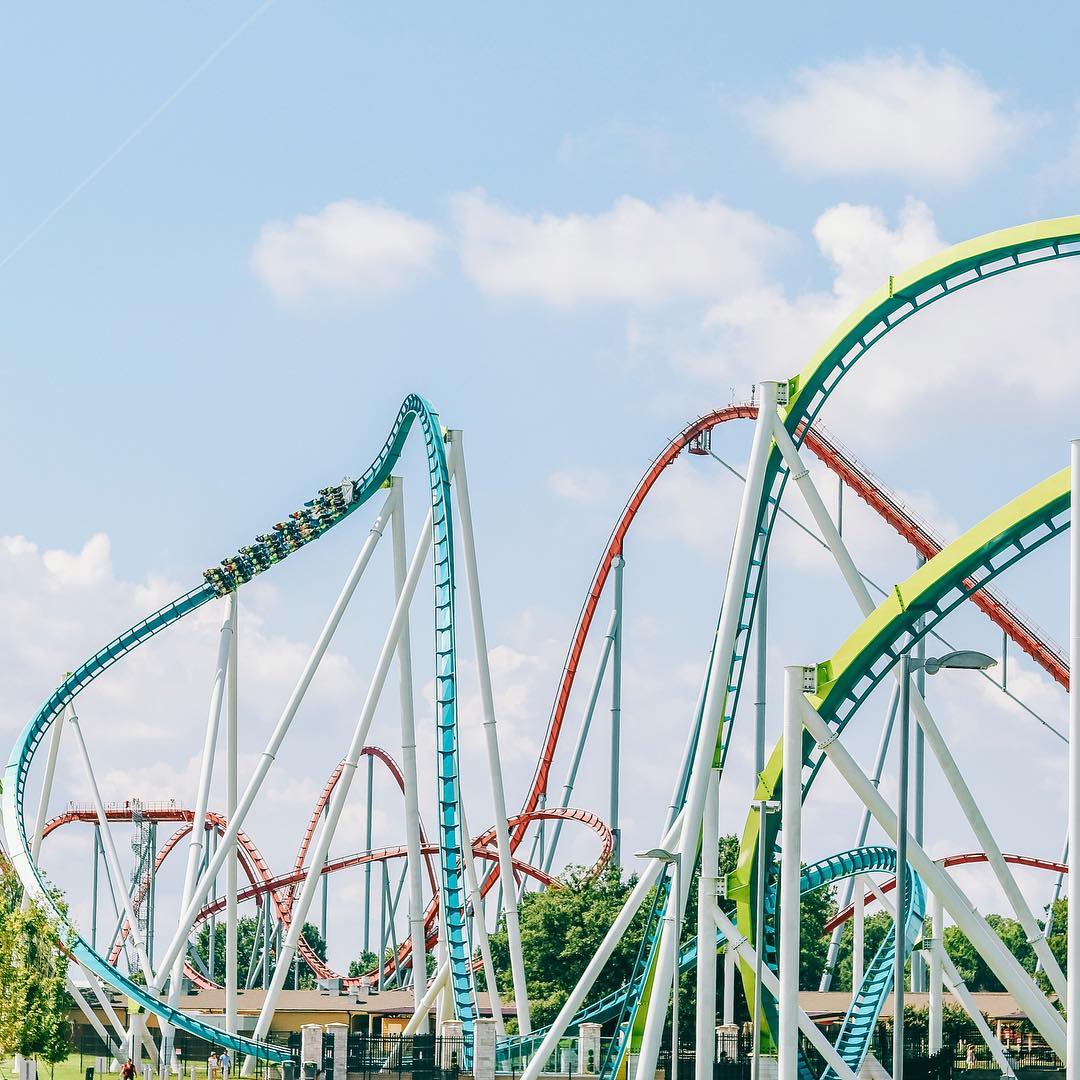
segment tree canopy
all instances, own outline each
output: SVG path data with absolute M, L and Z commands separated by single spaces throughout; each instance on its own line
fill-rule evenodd
M 521 902 L 520 919 L 523 957 L 534 1023 L 548 1024 L 560 1010 L 636 883 L 636 875 L 625 877 L 618 867 L 609 867 L 592 879 L 581 866 L 564 869 L 557 888 L 525 893 Z M 803 942 L 801 981 L 804 988 L 816 988 L 826 958 L 828 941 L 821 935 L 826 922 L 836 910 L 832 890 L 824 887 L 802 898 Z M 651 894 L 642 906 L 586 999 L 588 1004 L 619 988 L 630 978 L 645 929 L 647 913 L 651 905 Z M 501 924 L 490 940 L 500 993 L 509 1001 L 513 993 L 505 926 Z M 693 1037 L 696 977 L 692 969 L 683 973 L 680 980 L 680 1030 L 685 1037 Z M 719 869 L 722 876 L 735 869 L 739 845 L 738 838 L 729 834 L 720 839 Z M 736 983 L 736 1020 L 750 1016 L 738 977 Z M 696 912 L 699 873 L 696 868 L 691 879 L 687 912 Z M 685 918 L 682 930 L 683 943 L 695 937 L 696 918 Z M 722 1001 L 723 969 L 721 957 L 716 956 L 718 997 Z
M 66 1012 L 73 1004 L 66 993 L 67 943 L 54 916 L 37 901 L 22 905 L 23 889 L 10 865 L 4 865 L 0 874 L 0 1051 L 7 1055 L 37 1056 L 49 1064 L 64 1060 L 70 1051 L 70 1027 Z
M 237 920 L 237 958 L 238 982 L 241 987 L 247 984 L 258 921 L 254 916 L 244 916 Z M 224 978 L 226 959 L 226 929 L 223 921 L 217 920 L 215 927 L 215 950 L 214 965 L 215 977 L 219 982 Z M 319 958 L 325 961 L 327 956 L 327 946 L 318 928 L 310 923 L 304 923 L 303 936 Z M 197 933 L 194 948 L 204 965 L 208 966 L 210 933 L 210 923 L 205 921 Z M 302 957 L 299 963 L 299 989 L 313 989 L 316 984 L 316 977 Z M 294 969 L 291 965 L 284 985 L 284 989 L 294 989 Z M 255 955 L 256 969 L 261 968 L 261 941 Z M 270 967 L 272 971 L 275 952 L 272 946 Z M 256 985 L 260 985 L 256 975 Z

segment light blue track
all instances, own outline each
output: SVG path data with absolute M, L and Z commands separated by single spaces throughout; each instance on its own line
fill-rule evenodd
M 329 530 L 369 500 L 387 481 L 400 456 L 414 421 L 420 424 L 425 441 L 433 514 L 433 536 L 436 712 L 441 881 L 443 891 L 448 956 L 456 1012 L 470 1043 L 475 1017 L 466 929 L 465 898 L 460 830 L 452 506 L 444 440 L 437 413 L 422 397 L 411 395 L 405 399 L 384 446 L 353 489 L 351 500 L 318 497 L 252 546 L 222 562 L 227 569 L 207 571 L 205 583 L 168 604 L 102 648 L 61 683 L 22 732 L 5 769 L 3 788 L 4 826 L 13 862 L 27 891 L 40 896 L 62 922 L 66 921 L 30 854 L 24 807 L 28 774 L 36 750 L 54 722 L 85 687 L 133 649 L 209 601 L 230 592 Z M 287 1050 L 224 1033 L 174 1010 L 115 968 L 71 927 L 73 954 L 82 965 L 169 1024 L 237 1052 L 274 1060 L 287 1060 Z
M 861 985 L 845 1017 L 836 1049 L 842 1060 L 858 1075 L 870 1047 L 875 1027 L 883 1006 L 892 990 L 896 935 L 888 933 L 865 972 Z M 855 875 L 871 871 L 896 874 L 896 850 L 880 844 L 853 849 L 806 866 L 801 872 L 800 891 L 803 895 Z M 925 914 L 925 894 L 921 878 L 909 868 L 905 913 L 905 957 L 910 954 L 921 933 Z M 576 1024 L 589 1022 L 602 1023 L 621 1016 L 628 1001 L 641 991 L 628 982 L 582 1010 L 575 1019 Z M 537 1048 L 549 1029 L 544 1027 L 523 1038 L 510 1038 L 498 1046 L 496 1061 L 501 1066 L 521 1066 Z M 773 923 L 770 918 L 766 924 L 763 961 L 777 974 L 777 953 Z M 696 967 L 698 951 L 696 938 L 681 946 L 679 963 L 680 971 Z M 769 885 L 765 903 L 768 916 L 776 913 L 776 880 Z M 775 1000 L 765 994 L 763 1008 L 771 1024 L 775 1025 L 777 1017 Z M 807 1063 L 800 1058 L 800 1080 L 817 1080 Z M 718 930 L 715 943 L 717 952 L 726 944 L 726 936 Z M 836 1073 L 828 1067 L 820 1080 L 837 1080 Z

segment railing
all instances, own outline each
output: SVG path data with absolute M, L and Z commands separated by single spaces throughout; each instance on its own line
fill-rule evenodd
M 560 1039 L 557 1046 L 548 1057 L 540 1072 L 545 1076 L 566 1077 L 599 1076 L 602 1063 L 615 1040 L 607 1037 L 599 1039 L 599 1054 L 593 1056 L 593 1061 L 582 1060 L 580 1037 L 567 1035 Z M 518 1047 L 512 1047 L 509 1053 L 500 1052 L 496 1058 L 496 1074 L 500 1076 L 518 1077 L 533 1058 L 532 1047 L 526 1052 L 517 1052 Z
M 211 1053 L 221 1053 L 221 1047 L 177 1028 L 165 1048 L 166 1063 L 159 1072 L 159 1062 L 151 1061 L 144 1047 L 143 1065 L 150 1064 L 154 1075 L 178 1080 L 210 1080 L 208 1062 Z M 125 1060 L 129 1048 L 114 1035 L 106 1042 L 88 1025 L 76 1025 L 72 1036 L 72 1051 L 65 1063 L 55 1068 L 57 1072 L 63 1070 L 63 1076 L 70 1076 L 70 1066 L 78 1059 L 78 1076 L 85 1077 L 87 1068 L 93 1068 L 97 1076 L 97 1059 L 104 1059 L 105 1072 L 118 1076 L 118 1071 L 112 1071 L 112 1062 Z M 257 1058 L 253 1075 L 259 1079 L 280 1076 L 280 1068 Z M 48 1064 L 39 1063 L 38 1074 L 42 1080 L 54 1072 Z M 230 1071 L 233 1080 L 239 1077 L 240 1063 L 234 1055 Z M 160 1049 L 161 1032 L 152 1028 L 150 1034 Z M 279 1042 L 274 1038 L 268 1042 L 284 1046 L 284 1040 Z M 139 1068 L 138 1077 L 144 1073 Z M 219 1073 L 218 1080 L 225 1080 Z
M 402 1036 L 374 1036 L 358 1033 L 349 1035 L 347 1042 L 347 1072 L 364 1076 L 400 1076 L 404 1074 L 429 1080 L 456 1080 L 461 1071 L 465 1056 L 465 1042 L 464 1038 L 428 1035 Z

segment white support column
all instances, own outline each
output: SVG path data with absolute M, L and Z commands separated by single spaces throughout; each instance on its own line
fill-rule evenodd
M 1071 849 L 1070 862 L 1074 853 L 1080 851 L 1080 698 L 1074 678 L 1078 668 L 1077 659 L 1080 655 L 1080 439 L 1072 440 L 1070 451 L 1071 475 L 1071 525 L 1069 543 L 1070 563 L 1069 598 L 1070 690 L 1068 703 L 1069 735 L 1068 766 L 1068 820 Z M 1069 973 L 1066 995 L 1067 1041 L 1065 1060 L 1067 1080 L 1080 1080 L 1080 873 L 1070 873 L 1068 877 L 1067 956 L 1066 967 Z
M 1065 1027 L 1059 1015 L 996 934 L 976 912 L 966 897 L 949 875 L 928 856 L 922 847 L 909 838 L 908 861 L 929 888 L 939 896 L 945 909 L 964 932 L 998 978 L 1057 1054 L 1065 1051 Z M 803 722 L 848 784 L 870 810 L 881 827 L 895 842 L 897 825 L 895 814 L 844 746 L 810 705 L 804 701 Z
M 408 1037 L 420 1031 L 422 1025 L 427 1028 L 429 1014 L 443 988 L 449 981 L 449 964 L 443 964 L 438 968 L 432 981 L 428 986 L 421 1000 L 417 1005 L 412 1016 L 401 1033 L 403 1037 Z M 414 983 L 416 978 L 414 972 Z
M 194 803 L 194 814 L 188 849 L 185 878 L 181 898 L 181 910 L 186 909 L 193 899 L 195 885 L 204 856 L 204 846 L 206 842 L 206 819 L 210 788 L 212 782 L 221 712 L 232 646 L 232 603 L 226 603 L 219 634 L 219 644 L 202 751 L 199 782 Z M 168 1001 L 174 1008 L 179 1001 L 183 968 L 183 954 L 179 954 L 173 964 Z M 215 950 L 213 933 L 210 938 L 210 950 Z M 203 896 L 201 892 L 197 897 L 201 904 Z
M 69 975 L 66 975 L 66 989 L 95 1032 L 107 1048 L 111 1041 L 107 1030 L 86 1001 L 80 988 L 76 986 Z
M 683 866 L 690 868 L 696 860 L 704 804 L 726 700 L 732 653 L 739 626 L 746 577 L 757 537 L 757 518 L 767 464 L 771 450 L 778 386 L 777 382 L 763 382 L 761 386 L 760 406 L 732 549 L 711 663 L 698 740 L 681 818 L 683 825 L 679 838 L 679 852 Z M 655 992 L 649 1000 L 635 1080 L 653 1080 L 667 1012 L 665 995 Z M 666 924 L 661 936 L 653 978 L 653 987 L 670 986 L 672 978 L 670 926 Z M 686 893 L 669 901 L 685 909 Z M 684 885 L 693 875 L 684 874 Z
M 122 898 L 125 912 L 130 928 L 130 938 L 136 951 L 138 962 L 148 985 L 152 984 L 154 978 L 139 925 L 121 866 L 116 846 L 76 711 L 73 706 L 69 711 L 68 722 L 75 734 L 76 741 L 98 820 L 104 854 L 107 868 L 117 890 Z
M 852 984 L 851 988 L 853 1001 L 862 983 L 864 975 L 865 951 L 865 891 L 863 882 L 857 876 L 855 880 L 852 949 Z
M 531 1031 L 530 1011 L 521 945 L 517 895 L 513 872 L 506 806 L 485 626 L 484 622 L 462 432 L 456 429 L 451 434 L 451 474 L 456 495 L 469 601 L 491 787 L 500 879 L 503 883 L 504 910 L 519 1032 L 524 1036 Z
M 695 1080 L 712 1080 L 716 1049 L 715 1027 L 716 1021 L 716 926 L 711 914 L 717 898 L 719 829 L 718 810 L 720 770 L 713 769 L 705 803 L 702 828 L 701 871 L 698 888 L 695 1041 Z
M 572 754 L 559 806 L 564 809 L 569 806 L 584 750 L 590 730 L 607 664 L 612 651 L 618 622 L 618 612 L 613 610 L 610 618 L 585 709 Z M 561 819 L 554 822 L 551 839 L 542 860 L 542 868 L 545 873 L 550 873 L 562 831 L 563 823 Z
M 931 894 L 931 943 L 929 971 L 929 1050 L 932 1055 L 943 1047 L 943 972 L 942 959 L 943 947 L 943 911 L 941 901 L 935 894 Z
M 736 970 L 736 954 L 734 948 L 729 944 L 724 947 L 724 979 L 723 1002 L 723 1025 L 729 1027 L 735 1025 L 735 985 L 737 977 Z
M 127 1037 L 127 1033 L 116 1012 L 102 983 L 93 972 L 84 969 L 85 974 L 97 1000 L 115 1032 L 120 1043 Z
M 568 1026 L 584 1002 L 596 980 L 659 878 L 664 865 L 654 858 L 648 862 L 631 893 L 594 954 L 589 960 L 583 973 L 521 1075 L 521 1080 L 536 1080 L 548 1060 L 555 1051 Z M 683 818 L 680 813 L 666 832 L 659 846 L 664 847 L 672 843 L 681 831 Z M 666 1005 L 667 995 L 663 994 Z
M 460 826 L 462 837 L 461 849 L 470 904 L 474 913 L 474 929 L 482 961 L 496 1033 L 499 1038 L 505 1037 L 504 1019 L 486 924 L 483 915 L 482 901 L 472 845 L 471 833 L 468 828 L 464 800 L 459 797 Z
M 782 838 L 780 892 L 778 1063 L 778 1080 L 798 1080 L 798 1050 L 799 974 L 801 935 L 800 916 L 802 761 L 803 726 L 801 710 L 804 670 L 803 666 L 786 666 L 785 670 L 781 820 Z
M 215 856 L 192 891 L 192 900 L 181 912 L 176 931 L 161 961 L 160 970 L 169 970 L 183 951 L 191 925 L 201 906 L 207 888 L 220 869 L 261 787 L 362 576 L 389 517 L 391 501 L 395 496 L 392 490 L 383 505 L 327 619 L 278 722 L 265 747 L 224 834 Z
M 814 1021 L 800 1007 L 797 1012 L 798 1027 L 841 1080 L 855 1080 L 855 1075 Z M 713 914 L 716 923 L 740 958 L 750 969 L 755 968 L 757 952 L 726 915 L 716 905 Z M 767 965 L 761 964 L 762 984 L 775 998 L 779 999 L 781 992 L 779 979 Z
M 981 1011 L 948 955 L 942 950 L 941 960 L 944 976 L 952 992 L 975 1025 L 987 1045 L 1004 1076 L 1010 1078 L 1015 1078 L 1015 1072 L 1002 1044 L 987 1023 Z
M 319 887 L 322 869 L 352 785 L 365 741 L 409 612 L 409 608 L 432 541 L 432 512 L 430 510 L 412 558 L 404 587 L 398 599 L 352 739 L 310 858 L 308 870 L 292 912 L 292 921 L 286 938 L 278 954 L 274 972 L 252 1036 L 257 1040 L 265 1039 L 274 1015 L 278 999 L 294 957 L 306 918 Z M 249 1075 L 254 1066 L 253 1056 L 249 1055 L 244 1064 L 244 1075 Z
M 427 979 L 423 892 L 423 868 L 420 837 L 420 814 L 418 796 L 417 758 L 410 623 L 406 618 L 398 644 L 399 704 L 404 791 L 408 886 L 408 920 L 412 952 L 414 1008 L 418 1008 L 424 994 Z M 400 599 L 405 587 L 407 569 L 403 479 L 395 476 L 391 480 L 396 496 L 393 502 L 391 525 L 395 589 L 395 600 Z M 418 1032 L 426 1033 L 428 1029 L 427 1013 L 423 1012 Z
M 238 597 L 234 591 L 229 597 L 230 645 L 227 684 L 226 762 L 226 821 L 230 821 L 236 809 L 237 795 L 238 715 Z M 237 952 L 238 946 L 237 913 L 238 868 L 235 841 L 227 845 L 226 858 L 226 970 L 225 978 L 226 1016 L 226 1031 L 231 1034 L 237 1034 L 237 989 L 238 973 Z
M 1059 998 L 1065 998 L 1065 978 L 1022 892 L 943 737 L 937 727 L 921 694 L 914 690 L 910 694 L 910 702 L 917 721 L 939 764 L 999 883 Z M 782 424 L 773 416 L 773 436 L 815 521 L 863 615 L 868 617 L 875 609 L 875 604 L 808 473 L 790 436 Z
M 40 796 L 37 814 L 31 840 L 31 854 L 35 859 L 38 855 L 48 811 L 48 806 L 53 785 L 58 754 L 64 726 L 64 716 L 54 723 Z M 75 707 L 70 703 L 65 710 L 65 716 L 70 716 Z M 24 904 L 29 899 L 28 894 L 24 899 Z
M 872 780 L 875 786 L 879 785 L 888 751 L 899 700 L 899 686 L 895 685 L 892 690 L 886 721 L 882 729 L 877 749 Z M 833 932 L 819 990 L 824 992 L 830 989 L 838 957 L 839 948 L 843 927 L 839 925 Z M 845 909 L 852 901 L 856 880 L 855 876 L 845 880 L 838 905 L 839 910 Z M 864 808 L 860 821 L 853 847 L 863 846 L 867 835 L 870 819 L 870 812 Z
M 625 561 L 621 554 L 615 557 L 612 563 L 613 573 L 613 621 L 614 635 L 612 652 L 610 765 L 609 782 L 609 812 L 608 821 L 613 837 L 612 865 L 621 868 L 621 832 L 619 821 L 621 754 L 621 726 L 623 623 L 623 581 Z

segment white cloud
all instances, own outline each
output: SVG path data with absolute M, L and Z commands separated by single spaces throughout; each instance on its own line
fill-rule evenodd
M 824 422 L 867 456 L 893 451 L 909 439 L 901 419 L 916 416 L 925 430 L 946 419 L 952 427 L 966 418 L 981 428 L 998 421 L 1014 431 L 1048 416 L 1064 417 L 1080 385 L 1080 372 L 1070 346 L 1080 332 L 1080 313 L 1074 304 L 1080 267 L 1072 258 L 1000 276 L 931 306 L 884 337 L 844 380 L 843 391 L 833 395 L 822 414 Z M 772 280 L 712 304 L 697 327 L 658 318 L 638 333 L 645 349 L 666 355 L 683 390 L 682 408 L 699 410 L 702 391 L 726 400 L 733 384 L 746 389 L 763 378 L 784 378 L 802 369 L 836 327 L 893 273 L 900 273 L 947 246 L 926 204 L 909 198 L 892 222 L 878 207 L 842 204 L 822 212 L 812 231 L 818 248 L 833 269 L 829 287 L 795 292 Z M 956 401 L 964 401 L 964 416 L 956 417 Z
M 42 556 L 42 562 L 56 588 L 70 587 L 83 588 L 99 584 L 111 575 L 110 542 L 108 535 L 99 533 L 89 539 L 77 555 L 60 550 L 46 551 Z
M 548 488 L 559 497 L 575 503 L 592 504 L 608 495 L 610 488 L 608 475 L 600 469 L 581 467 L 555 471 L 548 476 Z
M 855 175 L 891 173 L 912 179 L 946 183 L 963 183 L 995 164 L 1037 120 L 1009 106 L 1003 94 L 987 85 L 980 75 L 949 59 L 934 63 L 919 53 L 868 56 L 798 71 L 793 94 L 778 100 L 757 99 L 744 107 L 745 116 L 788 165 L 806 173 L 822 175 Z
M 251 255 L 251 267 L 280 301 L 296 303 L 317 295 L 375 297 L 403 289 L 430 267 L 442 240 L 434 226 L 386 206 L 347 199 L 326 205 L 318 214 L 302 214 L 290 221 L 265 223 Z
M 482 291 L 496 295 L 529 297 L 561 309 L 587 303 L 654 305 L 688 297 L 729 295 L 760 279 L 764 265 L 784 242 L 785 234 L 751 213 L 730 208 L 719 201 L 682 196 L 655 206 L 627 195 L 617 200 L 610 210 L 598 214 L 538 215 L 517 214 L 495 203 L 482 190 L 456 195 L 453 202 L 464 272 Z
M 732 376 L 752 382 L 771 377 L 782 377 L 801 367 L 817 346 L 847 314 L 887 280 L 890 273 L 900 272 L 944 247 L 927 205 L 910 199 L 902 207 L 895 227 L 890 227 L 884 213 L 876 207 L 843 203 L 822 212 L 812 230 L 818 248 L 834 267 L 834 279 L 829 291 L 809 291 L 790 298 L 780 285 L 770 282 L 713 305 L 703 318 L 703 334 L 679 350 L 677 364 L 684 372 L 713 376 L 729 382 Z

